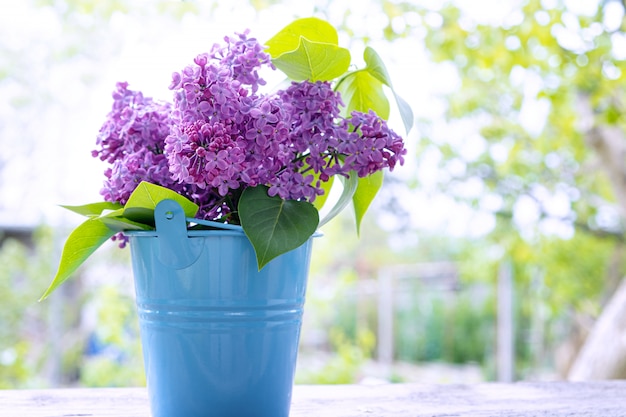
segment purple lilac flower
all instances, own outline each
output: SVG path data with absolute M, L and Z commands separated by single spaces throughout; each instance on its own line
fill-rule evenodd
M 406 153 L 402 138 L 389 128 L 386 122 L 373 111 L 366 113 L 354 111 L 349 119 L 345 119 L 340 116 L 340 106 L 343 105 L 340 95 L 332 90 L 329 82 L 306 82 L 294 83 L 282 93 L 282 97 L 292 105 L 296 112 L 291 130 L 292 139 L 299 153 L 307 155 L 305 161 L 313 172 L 319 175 L 320 181 L 326 181 L 333 175 L 347 175 L 353 170 L 363 177 L 385 168 L 392 170 L 398 162 L 403 163 L 403 157 Z
M 296 156 L 287 145 L 289 113 L 285 111 L 282 101 L 277 96 L 262 96 L 255 94 L 259 86 L 265 83 L 258 75 L 258 70 L 263 66 L 271 67 L 270 58 L 255 39 L 248 39 L 245 33 L 235 38 L 226 38 L 227 47 L 214 46 L 211 53 L 198 56 L 194 63 L 173 76 L 174 106 L 172 117 L 175 123 L 166 141 L 165 148 L 173 178 L 181 183 L 192 184 L 200 188 L 210 187 L 216 189 L 219 195 L 224 196 L 237 188 L 266 184 Z
M 386 122 L 373 112 L 366 113 L 354 112 L 347 119 L 341 116 L 342 96 L 327 82 L 295 82 L 283 90 L 270 94 L 259 94 L 259 87 L 266 83 L 259 75 L 261 68 L 274 69 L 270 57 L 259 43 L 245 33 L 225 38 L 225 45 L 214 45 L 210 52 L 198 55 L 191 64 L 172 76 L 173 104 L 157 102 L 129 89 L 126 83 L 117 83 L 113 107 L 97 138 L 98 149 L 92 154 L 112 165 L 105 172 L 106 181 L 102 193 L 107 201 L 116 201 L 124 204 L 138 183 L 147 181 L 173 189 L 200 205 L 198 216 L 205 219 L 229 221 L 242 188 L 264 185 L 269 187 L 269 195 L 287 199 L 312 201 L 324 192 L 320 185 L 334 175 L 349 175 L 353 170 L 362 177 L 385 168 L 393 169 L 398 163 L 402 164 L 406 152 L 401 138 L 387 126 Z
M 112 201 L 124 204 L 139 183 L 144 180 L 167 187 L 176 189 L 176 182 L 171 179 L 167 159 L 163 153 L 164 139 L 170 132 L 169 117 L 171 104 L 158 102 L 143 96 L 141 92 L 129 90 L 127 83 L 118 83 L 113 94 L 114 104 L 97 138 L 98 148 L 91 153 L 95 156 L 113 165 L 105 171 L 106 179 L 101 193 L 107 201 Z
M 350 125 L 354 126 L 360 137 L 352 142 L 355 150 L 348 155 L 343 165 L 358 172 L 359 177 L 364 177 L 386 168 L 392 171 L 399 162 L 401 166 L 404 162 L 404 156 L 407 152 L 404 146 L 403 140 L 399 135 L 389 128 L 385 120 L 371 110 L 367 113 L 353 111 L 349 120 Z
M 267 83 L 259 76 L 258 72 L 264 65 L 274 69 L 270 55 L 264 52 L 264 47 L 254 38 L 248 38 L 249 31 L 247 29 L 244 33 L 235 35 L 237 37 L 225 37 L 226 46 L 214 45 L 212 53 L 217 58 L 221 58 L 221 62 L 224 67 L 232 68 L 233 78 L 245 85 L 250 86 L 251 93 L 256 93 L 259 87 Z

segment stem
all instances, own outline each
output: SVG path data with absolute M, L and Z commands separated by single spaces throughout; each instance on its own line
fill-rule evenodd
M 234 190 L 230 193 L 225 196 L 224 201 L 229 208 L 231 212 L 225 216 L 230 224 L 240 224 L 240 221 L 238 213 L 238 203 L 240 198 L 243 191 L 241 187 L 238 189 Z

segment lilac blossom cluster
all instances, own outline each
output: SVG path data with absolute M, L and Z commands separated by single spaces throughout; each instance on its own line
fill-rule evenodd
M 96 141 L 99 148 L 92 154 L 113 165 L 105 172 L 106 180 L 102 193 L 106 201 L 116 201 L 124 204 L 138 183 L 144 180 L 173 189 L 200 205 L 199 216 L 212 220 L 237 221 L 229 216 L 235 209 L 238 196 L 243 188 L 267 185 L 271 196 L 311 202 L 324 193 L 322 183 L 337 175 L 348 175 L 354 171 L 361 178 L 385 168 L 393 169 L 398 163 L 402 164 L 405 151 L 402 139 L 375 113 L 354 112 L 347 118 L 340 115 L 341 98 L 328 82 L 293 82 L 288 88 L 269 94 L 259 94 L 259 87 L 266 83 L 258 73 L 264 68 L 274 69 L 269 56 L 260 44 L 246 33 L 225 38 L 225 45 L 215 45 L 210 52 L 197 56 L 192 65 L 173 75 L 170 88 L 174 93 L 173 104 L 159 103 L 127 88 L 127 83 L 118 83 L 113 108 Z
M 169 116 L 172 106 L 168 103 L 161 103 L 145 97 L 141 92 L 129 90 L 127 83 L 117 83 L 113 96 L 114 101 L 112 109 L 100 130 L 96 142 L 98 149 L 91 154 L 112 165 L 104 171 L 106 179 L 101 193 L 106 200 L 125 204 L 131 194 L 139 183 L 144 180 L 175 189 L 178 184 L 171 178 L 167 157 L 163 154 L 164 140 L 170 132 Z

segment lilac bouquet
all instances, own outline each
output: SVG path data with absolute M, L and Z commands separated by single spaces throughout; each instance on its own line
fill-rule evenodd
M 93 156 L 109 163 L 102 193 L 104 202 L 66 208 L 89 217 L 68 237 L 57 274 L 44 297 L 69 277 L 84 260 L 109 238 L 126 243 L 123 231 L 153 229 L 153 210 L 158 201 L 169 198 L 181 203 L 187 217 L 241 226 L 255 248 L 259 269 L 275 257 L 301 245 L 324 223 L 350 203 L 354 203 L 358 228 L 366 210 L 382 183 L 382 171 L 403 163 L 406 152 L 403 139 L 388 126 L 389 103 L 383 91 L 383 84 L 391 89 L 408 132 L 412 122 L 412 115 L 406 103 L 396 95 L 382 61 L 371 48 L 365 50 L 366 69 L 349 72 L 350 56 L 347 50 L 338 46 L 335 28 L 322 20 L 310 18 L 295 21 L 263 45 L 247 32 L 224 38 L 224 43 L 214 45 L 209 52 L 198 55 L 191 64 L 172 76 L 173 103 L 159 102 L 129 88 L 128 83 L 118 83 L 113 94 L 113 107 L 98 135 Z M 343 192 L 327 217 L 320 222 L 319 214 L 335 178 L 343 179 Z M 290 80 L 284 87 L 265 92 L 261 71 L 282 70 Z

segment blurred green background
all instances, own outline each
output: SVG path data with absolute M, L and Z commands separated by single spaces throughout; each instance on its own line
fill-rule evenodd
M 110 95 L 116 81 L 126 81 L 147 95 L 168 99 L 169 76 L 224 36 L 249 27 L 259 39 L 266 39 L 294 18 L 315 15 L 332 22 L 340 31 L 340 41 L 358 59 L 366 41 L 384 58 L 396 88 L 414 109 L 417 123 L 407 139 L 407 163 L 386 177 L 382 193 L 364 220 L 360 237 L 355 236 L 352 216 L 345 214 L 323 228 L 324 236 L 315 241 L 297 376 L 297 383 L 357 383 L 414 381 L 443 383 L 503 380 L 626 377 L 618 365 L 613 372 L 585 373 L 600 353 L 589 340 L 618 340 L 626 317 L 604 307 L 617 302 L 625 266 L 624 223 L 626 212 L 626 27 L 624 2 L 607 0 L 571 1 L 552 0 L 447 2 L 382 0 L 344 1 L 168 1 L 24 0 L 18 4 L 2 0 L 0 8 L 0 388 L 67 386 L 136 386 L 144 383 L 128 251 L 108 244 L 81 270 L 79 276 L 42 303 L 36 302 L 53 275 L 65 237 L 78 220 L 55 205 L 98 200 L 104 166 L 90 156 L 97 132 L 111 104 Z M 618 364 L 625 358 L 608 352 L 602 360 Z M 596 331 L 600 317 L 612 326 Z M 401 122 L 392 118 L 393 128 L 404 134 Z

